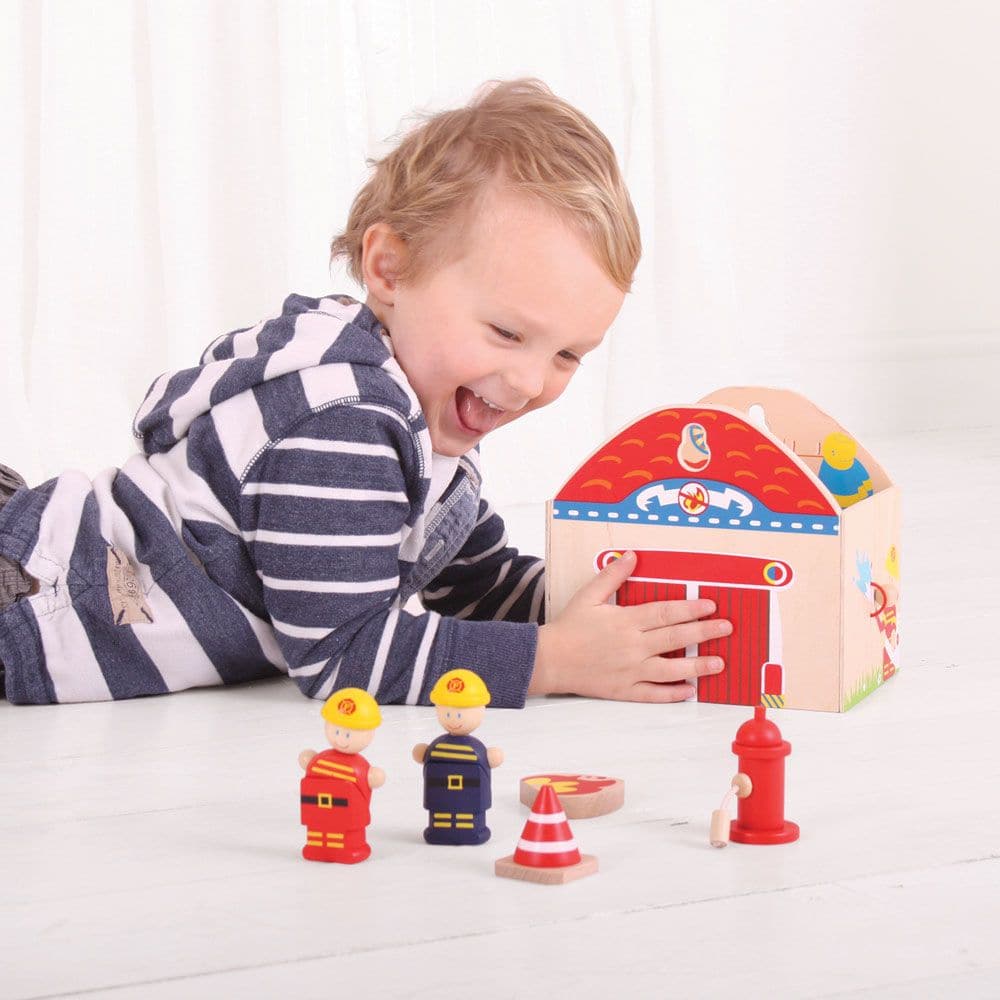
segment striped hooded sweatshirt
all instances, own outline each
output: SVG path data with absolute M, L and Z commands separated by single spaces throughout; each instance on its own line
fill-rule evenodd
M 161 376 L 151 387 L 133 423 L 141 452 L 92 480 L 76 471 L 15 494 L 0 513 L 0 553 L 21 563 L 40 584 L 39 592 L 0 611 L 0 657 L 11 702 L 34 703 L 121 699 L 206 685 L 239 683 L 287 672 L 309 697 L 324 698 L 340 685 L 365 687 L 380 703 L 425 703 L 438 676 L 455 667 L 471 668 L 483 677 L 497 706 L 522 706 L 534 661 L 543 594 L 542 562 L 509 549 L 502 520 L 481 497 L 477 452 L 444 461 L 434 454 L 417 398 L 392 353 L 391 342 L 371 310 L 345 295 L 318 299 L 290 296 L 279 317 L 216 339 L 195 367 Z

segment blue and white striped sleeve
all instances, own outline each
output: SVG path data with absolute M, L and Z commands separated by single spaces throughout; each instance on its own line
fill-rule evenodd
M 509 546 L 504 522 L 488 502 L 481 498 L 477 522 L 471 535 L 455 558 L 421 594 L 424 605 L 432 610 L 461 619 L 544 623 L 544 560 L 519 554 L 518 550 Z
M 474 651 L 488 650 L 485 677 L 498 705 L 522 705 L 534 660 L 535 635 L 509 623 L 467 623 L 445 618 L 433 610 L 413 615 L 400 606 L 400 548 L 415 517 L 414 503 L 425 489 L 416 446 L 403 419 L 387 411 L 359 406 L 336 406 L 312 415 L 265 451 L 245 475 L 241 493 L 241 530 L 262 585 L 264 604 L 291 675 L 307 696 L 323 699 L 340 686 L 359 686 L 384 703 L 428 703 L 431 688 L 440 675 L 456 666 L 469 666 Z M 507 654 L 512 644 L 522 647 L 519 668 L 509 669 Z M 517 637 L 506 634 L 509 629 L 523 630 Z

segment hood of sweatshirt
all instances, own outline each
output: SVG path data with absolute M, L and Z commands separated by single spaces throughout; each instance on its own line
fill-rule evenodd
M 231 398 L 247 391 L 261 391 L 266 385 L 293 373 L 333 364 L 350 364 L 359 387 L 365 385 L 364 369 L 377 369 L 383 374 L 376 380 L 380 386 L 392 385 L 391 398 L 382 400 L 411 421 L 419 415 L 419 402 L 393 355 L 387 333 L 369 307 L 348 296 L 331 296 L 318 299 L 293 294 L 285 300 L 280 316 L 225 334 L 208 346 L 197 366 L 160 375 L 151 386 L 133 422 L 133 432 L 147 456 L 167 451 L 186 435 L 195 420 Z

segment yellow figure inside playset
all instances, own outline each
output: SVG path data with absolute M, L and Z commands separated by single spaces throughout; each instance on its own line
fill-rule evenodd
M 871 478 L 866 468 L 857 458 L 857 444 L 854 439 L 843 433 L 833 432 L 826 436 L 821 447 L 823 461 L 817 473 L 818 477 L 832 494 L 842 508 L 847 508 L 872 495 L 874 491 Z

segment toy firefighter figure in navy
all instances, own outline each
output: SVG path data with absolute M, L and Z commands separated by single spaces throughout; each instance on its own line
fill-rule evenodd
M 305 773 L 300 785 L 301 821 L 307 828 L 307 839 L 301 855 L 308 860 L 353 864 L 367 859 L 372 851 L 365 838 L 365 830 L 370 822 L 369 804 L 372 790 L 384 784 L 385 775 L 382 769 L 370 766 L 361 753 L 371 742 L 381 719 L 378 703 L 366 692 L 358 688 L 344 688 L 337 691 L 324 703 L 321 713 L 325 721 L 325 735 L 331 749 L 317 753 L 310 749 L 301 751 L 298 760 Z
M 447 732 L 429 744 L 417 744 L 413 750 L 414 761 L 424 764 L 424 806 L 429 812 L 429 823 L 424 832 L 425 841 L 432 844 L 464 845 L 485 843 L 490 838 L 490 829 L 485 825 L 486 811 L 491 805 L 491 770 L 503 763 L 503 751 L 497 747 L 486 748 L 483 743 L 469 735 L 482 723 L 491 695 L 481 678 L 469 670 L 457 669 L 443 674 L 432 689 L 430 699 L 437 709 L 437 717 Z

